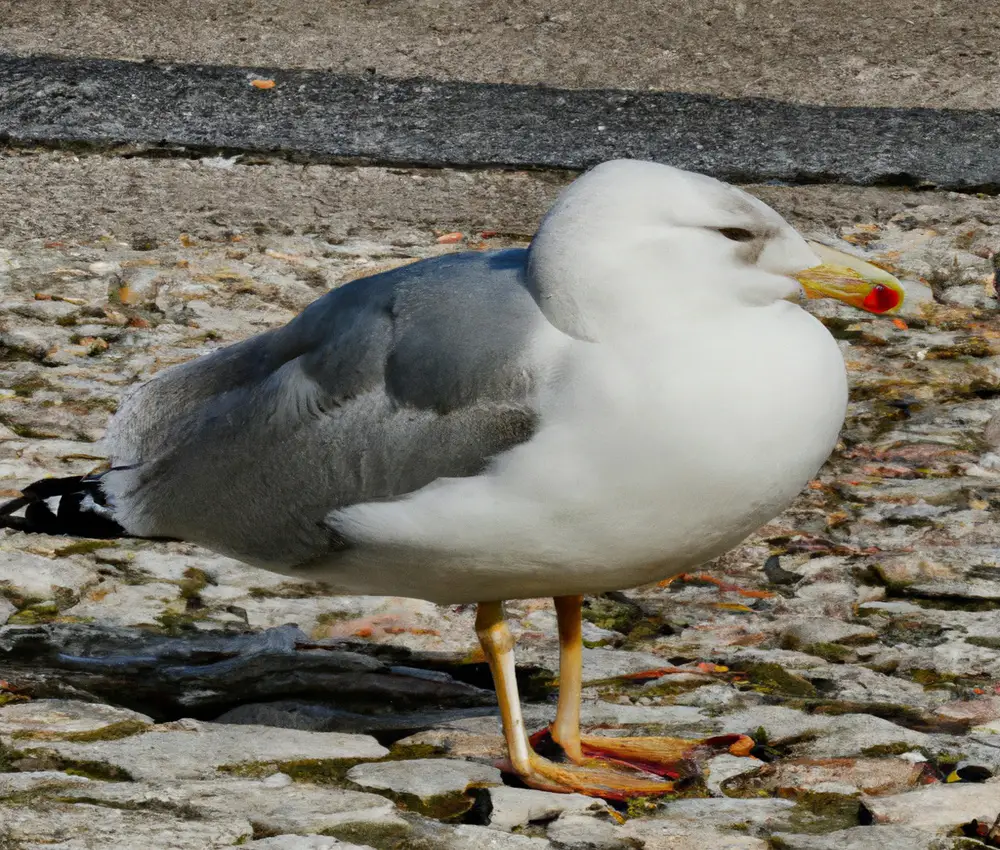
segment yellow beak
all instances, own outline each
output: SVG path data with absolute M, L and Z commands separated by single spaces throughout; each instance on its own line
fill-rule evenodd
M 858 258 L 816 242 L 808 241 L 809 246 L 821 260 L 821 264 L 802 271 L 794 276 L 802 286 L 808 298 L 834 298 L 859 309 L 878 314 L 892 313 L 898 310 L 904 299 L 904 291 L 899 281 L 891 274 Z

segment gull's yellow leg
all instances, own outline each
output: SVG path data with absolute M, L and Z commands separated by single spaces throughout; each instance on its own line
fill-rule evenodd
M 530 747 L 521 710 L 516 682 L 513 649 L 514 641 L 505 621 L 502 602 L 479 603 L 476 621 L 476 631 L 493 675 L 511 767 L 527 786 L 541 790 L 560 792 L 574 792 L 613 799 L 664 794 L 673 790 L 673 783 L 649 779 L 620 770 L 594 769 L 554 763 L 537 755 Z
M 491 671 L 500 708 L 503 730 L 511 765 L 517 774 L 525 776 L 531 773 L 531 751 L 522 715 L 515 675 L 514 640 L 506 623 L 502 601 L 478 604 L 476 622 L 476 631 Z
M 563 750 L 569 759 L 579 764 L 589 759 L 606 759 L 642 770 L 675 779 L 690 775 L 694 766 L 691 761 L 701 753 L 727 749 L 736 755 L 747 755 L 755 743 L 746 736 L 721 736 L 715 739 L 695 740 L 666 737 L 626 737 L 580 736 L 580 704 L 582 685 L 582 596 L 554 597 L 560 645 L 559 698 L 556 718 L 549 731 L 551 737 Z
M 550 729 L 551 737 L 562 749 L 570 760 L 578 764 L 583 761 L 580 736 L 580 706 L 582 687 L 582 596 L 566 596 L 553 598 L 557 615 L 560 648 L 559 663 L 559 692 L 556 718 Z

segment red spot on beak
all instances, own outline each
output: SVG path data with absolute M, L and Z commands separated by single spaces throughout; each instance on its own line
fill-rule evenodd
M 864 309 L 874 313 L 883 313 L 896 307 L 900 301 L 900 297 L 898 293 L 892 289 L 881 284 L 877 284 L 871 289 L 862 302 Z

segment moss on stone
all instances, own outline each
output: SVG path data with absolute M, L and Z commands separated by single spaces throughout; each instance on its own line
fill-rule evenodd
M 636 696 L 651 697 L 662 697 L 669 698 L 681 695 L 705 686 L 706 682 L 702 678 L 687 680 L 681 677 L 667 675 L 662 677 L 658 682 L 644 687 L 638 692 Z
M 343 823 L 320 831 L 319 834 L 332 837 L 344 842 L 372 847 L 376 850 L 408 850 L 417 846 L 411 841 L 411 828 L 407 825 L 397 822 L 393 823 L 360 821 Z
M 282 582 L 277 585 L 269 587 L 254 586 L 249 589 L 249 595 L 253 598 L 285 598 L 289 599 L 323 597 L 331 595 L 330 589 L 320 583 L 312 582 Z M 316 619 L 321 623 L 325 623 L 354 618 L 357 614 L 350 612 L 324 612 Z
M 389 754 L 378 761 L 398 761 L 431 758 L 445 755 L 445 750 L 441 747 L 430 744 L 404 744 L 396 743 L 391 746 Z
M 87 795 L 83 793 L 79 795 L 74 794 L 48 795 L 46 799 L 56 802 L 70 804 L 83 804 L 125 811 L 139 811 L 169 813 L 188 820 L 197 820 L 202 819 L 203 815 L 196 807 L 187 803 L 175 803 L 163 800 L 150 799 L 127 801 L 114 801 Z M 77 789 L 81 786 L 71 786 Z
M 181 598 L 188 600 L 200 598 L 200 593 L 211 583 L 211 578 L 206 572 L 196 567 L 188 567 L 183 574 L 183 579 L 179 581 L 179 585 Z
M 348 785 L 346 775 L 351 768 L 359 764 L 431 758 L 445 754 L 442 748 L 427 744 L 401 745 L 397 744 L 392 746 L 388 754 L 380 758 L 307 759 L 284 761 L 242 762 L 223 765 L 217 768 L 219 771 L 243 778 L 260 779 L 277 772 L 285 773 L 295 781 L 323 784 Z
M 473 785 L 466 790 L 455 791 L 428 797 L 420 797 L 413 794 L 389 791 L 382 789 L 375 791 L 393 800 L 401 809 L 442 822 L 454 821 L 460 818 L 473 807 L 475 800 L 470 791 L 477 786 Z
M 794 698 L 787 700 L 783 703 L 786 707 L 818 715 L 836 716 L 848 714 L 866 714 L 890 720 L 899 725 L 909 728 L 923 727 L 927 725 L 927 719 L 920 709 L 897 703 L 884 703 L 849 701 L 850 700 Z
M 989 649 L 1000 650 L 1000 636 L 967 636 L 964 642 L 977 646 Z
M 822 834 L 850 828 L 860 825 L 858 797 L 810 791 L 800 791 L 793 796 L 798 805 L 788 813 L 788 831 L 793 833 Z
M 355 765 L 369 761 L 379 761 L 379 759 L 302 759 L 300 760 L 260 762 L 245 762 L 222 765 L 216 769 L 221 772 L 242 778 L 260 779 L 277 772 L 285 773 L 295 781 L 323 784 L 342 785 L 346 783 L 346 774 Z
M 849 648 L 839 644 L 827 642 L 817 642 L 804 647 L 802 651 L 806 653 L 820 657 L 832 663 L 844 663 L 855 659 L 855 653 Z
M 123 768 L 103 762 L 68 758 L 50 750 L 40 749 L 26 749 L 16 752 L 17 757 L 10 761 L 12 769 L 19 770 L 29 762 L 31 770 L 53 770 L 94 780 L 109 781 L 134 781 L 133 777 Z
M 616 631 L 622 634 L 628 634 L 641 618 L 641 613 L 637 607 L 605 596 L 587 597 L 583 603 L 582 613 L 583 619 L 602 629 Z
M 907 616 L 892 617 L 888 625 L 881 630 L 883 641 L 889 644 L 904 643 L 916 646 L 927 646 L 937 644 L 944 630 L 943 626 L 917 617 Z
M 118 740 L 148 731 L 150 724 L 139 720 L 124 720 L 100 728 L 91 730 L 74 732 L 56 732 L 23 730 L 15 731 L 11 736 L 11 740 L 54 740 L 81 743 Z
M 894 743 L 877 745 L 863 749 L 862 756 L 875 758 L 892 756 L 896 757 L 916 750 L 928 755 L 923 749 L 911 744 L 904 742 L 898 742 Z
M 924 596 L 912 594 L 905 594 L 906 600 L 922 608 L 937 611 L 985 612 L 1000 610 L 1000 600 L 993 599 L 929 596 Z
M 986 338 L 975 336 L 970 337 L 947 346 L 931 346 L 926 353 L 926 359 L 953 359 L 965 357 L 974 358 L 991 357 L 996 353 Z
M 8 624 L 17 625 L 30 625 L 48 623 L 59 617 L 60 612 L 59 605 L 52 599 L 32 603 L 20 609 L 8 618 Z
M 954 675 L 941 673 L 928 669 L 914 669 L 908 672 L 910 677 L 914 682 L 922 685 L 927 688 L 935 688 L 944 685 L 954 685 L 958 677 Z
M 627 633 L 625 642 L 623 646 L 628 649 L 634 649 L 639 647 L 664 633 L 664 629 L 663 624 L 648 618 L 638 621 L 632 629 Z
M 633 797 L 627 800 L 625 806 L 624 816 L 628 819 L 647 817 L 656 812 L 660 803 L 666 800 L 674 799 L 674 795 L 665 795 L 656 797 L 642 796 Z
M 14 422 L 5 417 L 0 417 L 0 424 L 5 425 L 18 436 L 27 439 L 58 439 L 61 435 L 44 431 L 26 424 Z
M 26 376 L 20 380 L 13 383 L 10 387 L 14 392 L 16 396 L 24 398 L 30 397 L 37 391 L 51 389 L 51 384 L 46 380 L 38 375 L 33 374 Z
M 106 565 L 112 568 L 115 572 L 115 579 L 126 585 L 133 586 L 138 586 L 151 583 L 156 580 L 155 578 L 145 571 L 136 567 L 131 563 L 118 560 L 111 561 L 103 559 L 101 555 L 94 556 L 98 562 Z M 132 553 L 128 553 L 129 558 L 135 559 Z
M 13 748 L 6 746 L 0 739 L 0 773 L 16 771 L 15 763 L 20 760 L 23 756 L 21 752 Z
M 88 554 L 103 549 L 116 547 L 117 543 L 112 540 L 81 540 L 59 548 L 54 551 L 54 555 L 59 558 L 66 557 L 77 554 Z
M 202 604 L 197 591 L 190 591 L 194 594 L 185 598 L 182 594 L 179 600 L 169 603 L 160 614 L 155 617 L 156 623 L 167 633 L 171 635 L 181 635 L 194 631 L 196 623 L 208 619 L 211 611 Z M 183 581 L 178 584 L 183 585 Z
M 814 697 L 818 695 L 818 691 L 808 680 L 789 672 L 779 664 L 768 662 L 761 662 L 747 666 L 745 672 L 751 684 L 752 689 L 761 693 L 805 697 Z

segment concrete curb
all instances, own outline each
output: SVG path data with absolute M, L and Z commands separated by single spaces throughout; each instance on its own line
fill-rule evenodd
M 623 156 L 653 159 L 739 182 L 842 183 L 858 185 L 934 186 L 965 191 L 1000 191 L 1000 111 L 987 111 L 809 106 L 761 99 L 733 99 L 678 93 L 551 89 L 544 87 L 347 76 L 315 71 L 142 63 L 108 60 L 0 56 L 0 138 L 16 144 L 122 146 L 146 151 L 264 153 L 306 160 L 430 166 L 582 169 L 603 160 Z M 252 80 L 274 80 L 273 88 L 254 87 Z

